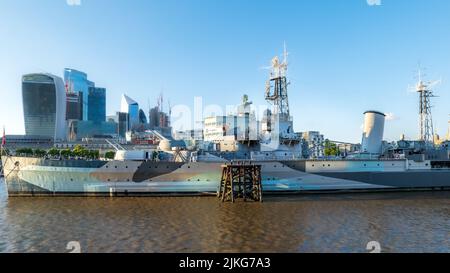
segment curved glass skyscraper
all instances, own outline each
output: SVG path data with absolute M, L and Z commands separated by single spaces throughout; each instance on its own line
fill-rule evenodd
M 129 117 L 129 121 L 128 130 L 132 130 L 136 129 L 139 125 L 139 107 L 138 103 L 126 95 L 124 94 L 122 95 L 121 106 L 121 112 L 123 113 L 127 113 Z
M 66 104 L 66 94 L 63 80 L 56 76 L 49 74 L 29 74 L 22 77 L 22 90 L 24 117 L 26 135 L 41 136 L 46 136 L 54 138 L 56 140 L 63 140 L 66 136 L 65 124 Z

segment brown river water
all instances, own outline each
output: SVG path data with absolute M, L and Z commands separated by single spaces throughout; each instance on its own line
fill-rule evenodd
M 247 203 L 223 204 L 213 197 L 157 198 L 8 198 L 2 179 L 0 185 L 0 252 L 67 252 L 66 247 L 70 241 L 78 241 L 82 252 L 291 252 L 370 252 L 365 248 L 370 240 L 379 242 L 382 252 L 450 252 L 450 192 L 378 193 L 364 194 L 314 195 L 266 197 L 263 203 Z

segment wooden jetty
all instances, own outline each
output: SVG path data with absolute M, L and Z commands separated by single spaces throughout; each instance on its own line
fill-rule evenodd
M 218 193 L 218 198 L 224 202 L 233 202 L 237 199 L 242 199 L 245 201 L 256 201 L 262 202 L 261 165 L 256 165 L 251 163 L 241 162 L 235 163 L 222 165 L 222 174 L 220 186 Z

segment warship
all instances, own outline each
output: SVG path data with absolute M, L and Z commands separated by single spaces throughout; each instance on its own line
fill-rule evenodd
M 385 113 L 370 110 L 365 113 L 364 130 L 360 152 L 341 157 L 304 158 L 302 136 L 293 130 L 293 120 L 289 111 L 287 68 L 287 54 L 285 50 L 283 60 L 277 57 L 272 59 L 270 76 L 266 86 L 265 98 L 273 107 L 265 112 L 261 121 L 256 121 L 251 110 L 251 104 L 246 96 L 236 115 L 211 118 L 207 123 L 212 126 L 203 129 L 204 137 L 212 144 L 207 148 L 188 149 L 177 147 L 166 137 L 160 135 L 161 141 L 157 150 L 159 155 L 156 159 L 151 151 L 139 150 L 127 150 L 113 141 L 108 141 L 116 151 L 114 160 L 91 160 L 76 158 L 36 158 L 7 155 L 2 157 L 4 176 L 9 196 L 84 196 L 213 195 L 217 193 L 220 184 L 223 164 L 235 162 L 244 162 L 261 165 L 261 180 L 263 192 L 268 194 L 377 191 L 450 190 L 450 151 L 448 144 L 434 145 L 429 99 L 432 95 L 430 85 L 420 80 L 415 90 L 420 94 L 421 139 L 415 141 L 407 141 L 403 139 L 388 147 L 383 140 Z M 244 126 L 232 126 L 237 123 Z

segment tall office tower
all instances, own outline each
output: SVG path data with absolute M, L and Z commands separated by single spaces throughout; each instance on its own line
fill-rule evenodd
M 117 125 L 118 123 L 117 130 L 118 130 L 117 133 L 119 136 L 124 137 L 126 136 L 126 132 L 130 130 L 129 125 L 129 117 L 128 113 L 118 112 L 116 114 Z
M 129 130 L 133 130 L 139 126 L 139 107 L 138 103 L 126 95 L 122 95 L 121 106 L 121 111 L 122 113 L 126 113 L 128 114 L 129 124 Z
M 104 88 L 90 87 L 88 93 L 88 120 L 97 123 L 105 122 L 106 120 L 106 89 Z
M 82 118 L 82 107 L 81 109 L 82 103 L 82 98 L 79 93 L 69 92 L 67 92 L 66 95 L 67 98 L 66 103 L 66 120 L 81 120 Z
M 61 140 L 65 139 L 66 129 L 66 96 L 63 79 L 50 74 L 29 74 L 22 77 L 22 90 L 24 117 L 26 135 L 39 136 L 46 136 L 54 138 L 54 140 Z
M 64 70 L 64 79 L 66 83 L 67 89 L 71 92 L 78 93 L 81 98 L 81 102 L 82 120 L 88 120 L 88 113 L 89 109 L 88 105 L 89 87 L 95 87 L 95 83 L 88 80 L 87 78 L 87 74 L 83 72 L 74 69 L 66 68 Z
M 155 107 L 151 109 L 150 108 L 149 115 L 149 126 L 152 130 L 153 129 L 160 127 L 160 114 L 159 107 Z

